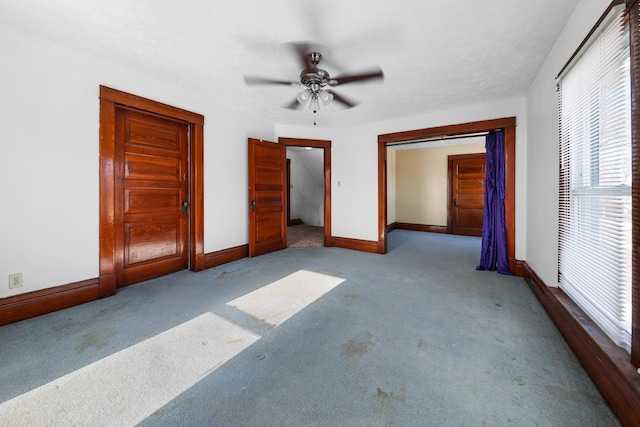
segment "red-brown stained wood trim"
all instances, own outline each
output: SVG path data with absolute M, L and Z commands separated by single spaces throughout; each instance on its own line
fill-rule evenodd
M 381 141 L 379 136 L 378 147 L 378 246 L 379 252 L 384 254 L 387 253 L 387 236 L 388 232 L 387 225 L 387 216 L 388 218 L 387 208 L 387 149 L 385 141 Z
M 516 260 L 515 264 L 515 268 L 512 272 L 515 276 L 524 277 L 524 267 L 526 263 L 525 261 L 520 260 Z
M 248 244 L 238 246 L 205 254 L 205 260 L 204 264 L 206 269 L 215 267 L 220 265 L 238 260 L 249 256 L 249 249 Z
M 192 123 L 190 126 L 191 139 L 190 144 L 190 208 L 191 212 L 190 219 L 190 270 L 195 271 L 202 271 L 205 267 L 204 238 L 204 150 L 204 144 L 203 125 L 200 123 Z
M 115 178 L 115 108 L 113 102 L 102 98 L 100 104 L 99 154 L 100 160 L 100 169 L 99 173 L 100 185 L 100 203 L 99 212 L 100 216 L 99 235 L 100 252 L 99 257 L 99 274 L 109 286 L 100 291 L 101 298 L 115 294 Z
M 516 230 L 515 221 L 515 175 L 516 171 L 515 167 L 516 161 L 515 157 L 516 153 L 515 144 L 515 117 L 512 126 L 504 127 L 505 133 L 504 137 L 505 151 L 505 202 L 505 218 L 507 234 L 507 243 L 509 263 L 509 267 L 512 273 L 516 273 L 515 241 Z
M 629 355 L 622 349 L 614 344 L 587 315 L 558 288 L 549 288 L 530 266 L 524 261 L 523 266 L 525 279 L 536 296 L 543 306 L 570 347 L 622 424 L 628 426 L 640 426 L 640 377 L 635 368 L 629 360 Z
M 350 238 L 338 237 L 332 236 L 332 246 L 341 248 L 361 251 L 373 253 L 380 253 L 379 246 L 378 242 L 365 240 L 355 239 Z
M 204 125 L 204 116 L 200 114 L 195 113 L 165 104 L 114 89 L 104 86 L 100 86 L 100 98 L 128 107 L 134 108 L 172 118 L 183 120 L 187 122 Z
M 631 83 L 632 87 L 631 94 L 631 110 L 632 132 L 631 137 L 632 153 L 631 157 L 632 165 L 632 283 L 632 320 L 631 361 L 635 367 L 640 367 L 640 29 L 638 25 L 640 21 L 640 3 L 635 2 L 630 8 L 628 17 L 630 22 L 630 45 Z
M 5 298 L 0 300 L 0 326 L 34 317 L 44 314 L 82 304 L 100 298 L 100 289 L 101 285 L 98 278 L 95 278 L 46 289 L 25 293 Z
M 515 126 L 516 122 L 515 117 L 503 118 L 450 125 L 399 132 L 378 135 L 378 141 L 383 143 L 409 141 L 434 137 L 449 136 L 456 136 L 474 133 L 478 133 Z
M 447 226 L 427 225 L 410 223 L 398 222 L 394 223 L 394 228 L 397 229 L 410 230 L 414 231 L 429 232 L 445 234 L 447 233 Z

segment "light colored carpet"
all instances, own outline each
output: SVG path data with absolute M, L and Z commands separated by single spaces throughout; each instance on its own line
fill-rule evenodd
M 244 259 L 198 273 L 184 271 L 120 289 L 115 296 L 0 328 L 0 425 L 235 426 L 613 426 L 619 423 L 523 279 L 475 270 L 479 257 L 480 238 L 396 230 L 389 234 L 389 254 L 380 255 L 334 248 L 288 249 L 250 259 Z
M 320 247 L 324 246 L 324 227 L 312 226 L 304 224 L 287 227 L 287 246 L 293 248 L 316 247 Z

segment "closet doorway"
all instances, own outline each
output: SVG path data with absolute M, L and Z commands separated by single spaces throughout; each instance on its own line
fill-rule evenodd
M 309 222 L 314 223 L 309 225 L 323 224 L 323 230 L 321 236 L 323 246 L 331 246 L 331 151 L 331 141 L 321 140 L 315 140 L 292 138 L 279 138 L 277 142 L 287 146 L 287 152 L 292 154 L 294 162 L 296 157 L 304 157 L 307 150 L 310 158 L 317 157 L 322 158 L 318 173 L 321 177 L 323 187 L 320 196 L 322 198 L 320 211 L 316 212 L 312 206 L 309 215 Z M 297 183 L 293 180 L 287 184 L 287 218 L 294 228 L 299 226 L 292 224 L 303 218 L 296 218 L 300 212 L 295 196 L 292 199 L 292 193 L 297 190 L 297 186 L 302 185 L 314 185 L 310 184 Z M 287 166 L 288 174 L 288 181 L 290 176 L 296 176 Z M 287 236 L 288 240 L 293 237 L 294 232 L 290 237 L 288 231 Z M 294 170 L 297 166 L 294 163 L 290 168 Z M 291 185 L 295 188 L 292 190 Z

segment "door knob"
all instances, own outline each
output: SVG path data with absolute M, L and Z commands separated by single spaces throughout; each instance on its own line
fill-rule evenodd
M 181 210 L 182 214 L 183 214 L 187 213 L 189 206 L 189 202 L 187 200 L 183 200 L 181 204 Z
M 453 206 L 456 207 L 457 207 L 457 199 L 454 199 L 453 202 Z
M 251 211 L 255 211 L 256 209 L 256 201 L 255 199 L 251 201 Z

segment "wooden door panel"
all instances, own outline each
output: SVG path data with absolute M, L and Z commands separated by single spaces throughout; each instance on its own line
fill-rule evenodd
M 257 220 L 257 228 L 256 239 L 259 244 L 280 239 L 281 225 L 280 223 L 281 211 L 277 211 L 264 213 L 258 216 Z
M 473 161 L 467 160 L 458 160 L 457 169 L 457 174 L 459 175 L 480 174 L 484 175 L 484 170 L 485 166 L 484 164 L 480 165 L 474 159 Z
M 126 145 L 137 145 L 163 149 L 168 151 L 181 152 L 180 137 L 180 131 L 169 127 L 163 128 L 154 123 L 153 124 L 129 120 L 127 123 L 127 130 L 129 134 L 129 139 Z
M 486 156 L 484 153 L 474 154 L 450 156 L 450 164 L 452 176 L 451 213 L 452 219 L 451 233 L 460 235 L 481 236 L 483 222 Z
M 484 191 L 485 182 L 484 177 L 480 177 L 476 178 L 462 175 L 462 176 L 459 175 L 457 183 L 457 187 L 460 192 L 464 192 L 464 190 L 480 191 Z
M 172 181 L 177 183 L 181 183 L 181 175 L 182 165 L 181 159 L 167 158 L 159 158 L 148 155 L 144 155 L 127 153 L 125 156 L 125 178 L 139 180 Z
M 175 212 L 181 208 L 181 200 L 180 189 L 132 188 L 124 188 L 124 214 L 139 214 L 165 212 Z
M 286 248 L 286 214 L 285 210 L 286 192 L 286 146 L 271 142 L 249 139 L 249 256 L 255 256 L 281 249 Z
M 139 263 L 177 255 L 180 251 L 181 241 L 179 220 L 171 221 L 159 221 L 151 222 L 147 221 L 139 223 L 129 223 L 125 225 L 125 269 Z
M 119 173 L 120 179 L 116 179 L 116 231 L 116 257 L 116 280 L 119 286 L 137 282 L 182 269 L 188 267 L 188 212 L 182 212 L 182 200 L 188 201 L 188 135 L 187 124 L 129 110 L 118 109 L 116 113 L 116 158 L 121 159 Z
M 476 227 L 479 222 L 481 223 L 483 218 L 483 209 L 458 209 L 457 212 L 458 217 L 457 218 L 458 226 L 464 228 Z
M 475 193 L 463 193 L 459 192 L 457 200 L 458 208 L 467 208 L 478 207 L 482 208 L 484 205 L 484 195 Z

